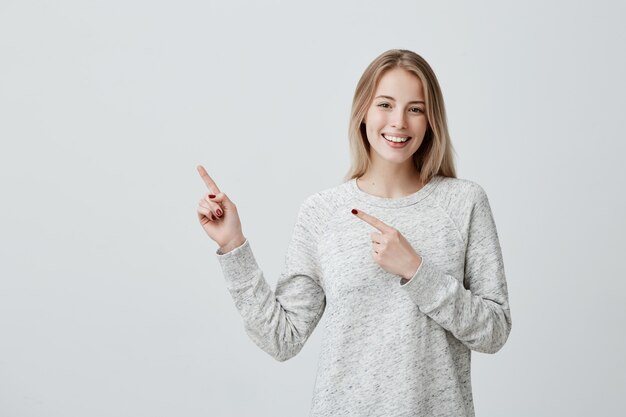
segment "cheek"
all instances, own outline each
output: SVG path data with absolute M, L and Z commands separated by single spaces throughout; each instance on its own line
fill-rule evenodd
M 417 120 L 414 126 L 415 131 L 426 132 L 428 125 L 427 119 L 424 117 L 422 117 L 418 120 Z
M 367 126 L 368 138 L 372 140 L 375 140 L 379 135 L 380 130 L 384 127 L 380 122 L 370 120 L 370 122 Z
M 380 114 L 377 112 L 371 112 L 367 114 L 367 122 L 366 124 L 369 130 L 371 131 L 379 129 L 385 124 L 384 117 Z

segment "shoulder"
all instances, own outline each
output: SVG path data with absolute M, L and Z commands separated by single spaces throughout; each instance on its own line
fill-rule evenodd
M 482 221 L 486 219 L 492 222 L 491 211 L 486 191 L 480 184 L 474 181 L 467 179 L 446 177 L 442 177 L 434 193 L 434 206 L 446 214 L 455 225 L 463 237 L 464 241 L 467 242 L 470 225 L 478 218 Z
M 308 209 L 315 209 L 330 213 L 344 203 L 348 196 L 348 189 L 347 191 L 348 182 L 343 182 L 343 183 L 325 188 L 307 196 L 302 203 L 302 207 Z
M 329 187 L 308 195 L 304 198 L 300 205 L 298 216 L 299 220 L 305 222 L 313 228 L 321 232 L 327 223 L 332 217 L 333 213 L 336 213 L 345 201 L 347 197 L 346 182 Z
M 455 207 L 460 208 L 464 206 L 476 204 L 488 199 L 485 189 L 477 182 L 469 179 L 461 178 L 447 177 L 439 176 L 440 180 L 434 194 L 443 207 Z
M 437 207 L 443 212 L 461 229 L 469 220 L 477 210 L 481 211 L 489 205 L 486 191 L 480 184 L 472 180 L 461 178 L 441 177 L 433 193 L 433 205 Z

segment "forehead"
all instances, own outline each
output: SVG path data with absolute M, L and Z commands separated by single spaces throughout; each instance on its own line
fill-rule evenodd
M 379 80 L 376 89 L 376 96 L 382 94 L 391 96 L 397 99 L 404 98 L 408 100 L 416 100 L 423 99 L 423 88 L 422 83 L 418 76 L 402 68 L 395 68 L 385 72 Z

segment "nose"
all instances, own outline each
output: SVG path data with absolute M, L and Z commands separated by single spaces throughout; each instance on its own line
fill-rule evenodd
M 392 115 L 391 122 L 391 126 L 397 129 L 405 129 L 406 127 L 405 122 L 405 118 L 406 116 L 404 111 L 400 108 L 399 109 L 395 111 Z

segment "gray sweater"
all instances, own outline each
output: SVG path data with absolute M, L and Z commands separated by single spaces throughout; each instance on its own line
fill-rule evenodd
M 474 416 L 470 366 L 472 352 L 495 353 L 505 344 L 512 326 L 503 261 L 496 227 L 486 193 L 480 185 L 469 180 L 437 176 L 412 195 L 392 199 L 374 196 L 361 190 L 353 179 L 311 195 L 300 206 L 282 272 L 273 292 L 256 261 L 249 241 L 226 253 L 216 252 L 228 289 L 241 316 L 247 333 L 254 343 L 278 361 L 290 359 L 299 352 L 324 313 L 326 317 L 310 416 Z M 377 230 L 351 213 L 352 208 L 360 209 L 397 229 L 423 259 L 413 278 L 408 281 L 381 268 L 372 258 L 370 233 Z

